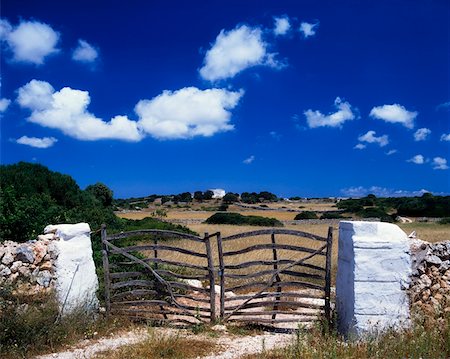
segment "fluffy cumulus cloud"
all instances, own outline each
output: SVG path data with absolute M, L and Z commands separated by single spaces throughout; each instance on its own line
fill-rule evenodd
M 379 197 L 390 197 L 417 196 L 421 196 L 425 193 L 429 193 L 430 191 L 423 189 L 414 191 L 402 190 L 397 190 L 376 186 L 367 187 L 359 186 L 357 187 L 353 187 L 342 189 L 341 192 L 346 196 L 355 198 L 367 196 L 369 194 L 373 194 Z
M 311 128 L 324 127 L 324 126 L 333 127 L 341 127 L 344 122 L 355 119 L 356 116 L 352 109 L 352 106 L 347 102 L 342 101 L 338 96 L 335 100 L 334 105 L 336 109 L 336 112 L 325 115 L 318 111 L 314 111 L 310 109 L 304 112 L 305 118 L 306 116 L 308 126 Z
M 442 134 L 440 138 L 441 141 L 450 141 L 450 133 L 448 134 Z
M 414 140 L 417 141 L 424 141 L 428 138 L 431 133 L 431 130 L 427 128 L 419 128 L 414 134 Z
M 195 87 L 187 87 L 174 92 L 170 91 L 165 91 L 158 96 L 150 100 L 140 100 L 136 106 L 135 110 L 139 117 L 139 125 L 145 132 L 158 139 L 185 139 L 197 136 L 203 136 L 208 137 L 220 132 L 231 131 L 235 127 L 230 123 L 231 115 L 230 110 L 236 107 L 244 91 L 235 92 L 222 89 L 211 89 L 201 90 Z
M 243 160 L 243 163 L 246 164 L 250 164 L 255 160 L 255 156 L 253 155 L 251 155 L 251 156 Z
M 60 35 L 47 24 L 36 21 L 22 21 L 15 27 L 11 26 L 6 20 L 2 20 L 0 24 L 0 39 L 7 44 L 7 48 L 11 51 L 14 61 L 29 63 L 40 65 L 44 63 L 46 57 L 59 51 L 57 45 L 59 41 Z
M 420 154 L 416 155 L 407 161 L 410 162 L 417 164 L 423 164 L 425 163 L 425 159 L 423 155 Z
M 125 116 L 117 116 L 106 122 L 96 117 L 87 110 L 90 101 L 90 97 L 87 91 L 76 90 L 69 87 L 65 87 L 59 91 L 55 91 L 49 83 L 43 81 L 33 80 L 19 89 L 18 101 L 19 105 L 30 110 L 31 114 L 27 120 L 45 127 L 61 130 L 66 135 L 82 140 L 116 139 L 128 141 L 139 141 L 142 137 L 136 122 L 130 120 Z
M 300 25 L 299 31 L 302 33 L 305 38 L 307 38 L 315 35 L 316 34 L 316 30 L 319 25 L 319 23 L 318 22 L 314 23 L 302 22 Z
M 433 169 L 442 170 L 446 170 L 450 167 L 447 165 L 447 161 L 445 158 L 439 157 L 434 157 L 432 163 Z
M 240 72 L 251 67 L 261 65 L 278 68 L 282 65 L 275 60 L 275 54 L 268 53 L 268 44 L 262 39 L 262 30 L 259 28 L 253 28 L 245 25 L 241 25 L 232 30 L 228 31 L 222 30 L 211 47 L 206 53 L 203 66 L 199 70 L 201 77 L 206 80 L 215 81 L 233 77 Z
M 51 147 L 52 146 L 57 142 L 57 139 L 53 137 L 45 137 L 41 138 L 33 137 L 23 136 L 16 140 L 16 143 L 42 149 Z
M 393 149 L 388 151 L 387 150 L 386 155 L 390 156 L 398 152 L 397 151 L 396 149 Z
M 406 108 L 398 104 L 394 104 L 392 105 L 388 105 L 378 106 L 371 109 L 370 116 L 373 118 L 379 119 L 391 123 L 399 123 L 408 128 L 411 129 L 414 127 L 414 121 L 418 114 L 418 112 L 413 112 L 406 110 Z
M 77 48 L 73 51 L 72 56 L 73 61 L 77 61 L 85 63 L 90 63 L 95 61 L 98 57 L 98 52 L 96 48 L 91 45 L 87 42 L 81 39 L 79 39 Z
M 381 147 L 383 147 L 390 143 L 389 142 L 388 135 L 376 136 L 376 132 L 372 130 L 370 130 L 365 134 L 358 137 L 359 142 L 373 143 L 377 144 Z
M 287 34 L 291 27 L 289 19 L 286 15 L 281 17 L 275 17 L 274 20 L 274 34 L 278 36 L 279 35 L 283 35 Z
M 5 98 L 1 98 L 0 101 L 0 113 L 2 113 L 6 111 L 9 106 L 11 101 L 10 100 Z
M 361 143 L 359 143 L 353 147 L 355 148 L 353 149 L 357 149 L 361 150 L 366 148 L 366 145 Z

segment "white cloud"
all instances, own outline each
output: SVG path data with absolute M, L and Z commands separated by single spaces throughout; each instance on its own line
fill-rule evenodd
M 386 156 L 387 154 L 389 156 L 394 154 L 398 152 L 397 151 L 396 149 L 391 149 L 393 150 L 388 150 L 390 151 L 386 152 Z
M 344 102 L 338 97 L 334 100 L 334 105 L 337 111 L 333 113 L 326 115 L 323 114 L 319 111 L 314 111 L 310 109 L 304 112 L 304 114 L 306 117 L 309 128 L 314 128 L 326 126 L 333 127 L 341 127 L 344 122 L 355 119 L 356 117 L 352 110 L 352 106 L 348 102 Z
M 440 141 L 450 141 L 450 133 L 448 134 L 442 134 L 440 138 Z
M 253 155 L 251 155 L 251 156 L 247 158 L 244 160 L 243 161 L 244 164 L 250 164 L 255 160 L 255 156 Z
M 129 120 L 126 116 L 116 116 L 108 122 L 103 121 L 86 110 L 90 102 L 90 97 L 88 91 L 74 90 L 69 87 L 65 87 L 59 91 L 55 91 L 49 83 L 43 81 L 33 80 L 27 84 L 20 88 L 17 102 L 23 107 L 31 110 L 31 114 L 28 120 L 39 125 L 60 130 L 67 135 L 82 140 L 116 139 L 128 141 L 139 141 L 142 137 L 138 127 L 137 122 Z
M 56 138 L 50 137 L 37 138 L 35 137 L 22 136 L 22 137 L 16 140 L 16 143 L 26 145 L 37 148 L 48 148 L 52 146 L 58 141 Z
M 244 91 L 234 92 L 223 89 L 213 89 L 201 90 L 195 87 L 187 87 L 174 92 L 170 91 L 165 91 L 160 95 L 150 100 L 140 100 L 136 106 L 135 110 L 139 117 L 139 125 L 142 130 L 154 137 L 160 139 L 185 139 L 197 136 L 203 136 L 208 137 L 220 132 L 231 131 L 235 127 L 230 123 L 231 113 L 227 111 L 236 107 Z
M 279 35 L 284 35 L 289 31 L 291 27 L 289 19 L 287 16 L 282 16 L 284 17 L 275 17 L 274 20 L 275 21 L 274 34 L 278 36 Z
M 390 143 L 389 142 L 388 135 L 384 135 L 377 137 L 375 136 L 376 132 L 372 130 L 370 130 L 365 134 L 358 137 L 358 140 L 362 142 L 372 143 L 376 143 L 381 147 L 383 147 Z
M 55 31 L 47 24 L 35 21 L 22 21 L 17 27 L 12 27 L 5 19 L 0 24 L 0 39 L 6 42 L 13 55 L 13 61 L 32 63 L 38 65 L 43 64 L 46 57 L 59 51 L 56 47 L 60 37 L 59 33 Z
M 73 51 L 72 58 L 73 60 L 86 63 L 94 62 L 98 57 L 98 52 L 96 48 L 95 48 L 87 42 L 79 38 L 78 43 L 78 47 Z
M 445 102 L 440 104 L 436 107 L 436 110 L 446 110 L 450 109 L 450 100 L 449 102 Z
M 343 189 L 340 191 L 346 196 L 355 198 L 367 196 L 369 194 L 373 194 L 379 197 L 402 197 L 421 196 L 425 193 L 430 193 L 430 191 L 423 189 L 414 191 L 402 190 L 395 190 L 377 186 L 373 186 L 368 188 L 361 186 L 356 187 L 352 187 Z
M 427 128 L 419 128 L 414 134 L 414 140 L 417 141 L 422 141 L 426 140 L 431 133 L 431 130 Z
M 10 100 L 5 98 L 1 98 L 0 101 L 0 113 L 1 113 L 5 112 L 8 107 L 9 106 L 11 101 Z
M 448 169 L 449 167 L 447 164 L 447 160 L 444 158 L 440 157 L 436 157 L 434 158 L 432 163 L 433 169 L 444 170 Z
M 353 147 L 355 148 L 353 149 L 357 149 L 361 150 L 366 148 L 366 145 L 359 143 Z
M 394 104 L 392 105 L 385 105 L 372 108 L 370 115 L 371 117 L 385 121 L 391 123 L 399 123 L 410 129 L 414 128 L 414 120 L 417 116 L 419 112 L 411 112 L 407 110 L 402 106 L 398 104 Z
M 412 159 L 407 160 L 407 162 L 411 162 L 417 164 L 423 164 L 425 163 L 425 159 L 423 155 L 418 154 L 411 158 Z
M 319 25 L 319 22 L 314 23 L 302 22 L 300 26 L 299 31 L 304 34 L 302 35 L 306 38 L 307 38 L 316 34 L 316 29 Z
M 221 30 L 214 43 L 210 49 L 206 53 L 203 66 L 199 71 L 202 78 L 206 80 L 213 81 L 229 78 L 248 68 L 259 65 L 263 65 L 275 68 L 282 67 L 275 59 L 275 54 L 269 53 L 267 51 L 268 44 L 262 38 L 262 31 L 258 28 L 252 28 L 245 25 L 242 25 L 230 31 Z

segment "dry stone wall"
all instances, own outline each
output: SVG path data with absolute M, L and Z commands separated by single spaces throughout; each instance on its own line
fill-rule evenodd
M 411 245 L 412 267 L 412 275 L 410 289 L 410 296 L 412 308 L 417 312 L 438 317 L 445 313 L 450 313 L 450 241 L 441 242 L 432 244 L 421 240 L 414 240 Z

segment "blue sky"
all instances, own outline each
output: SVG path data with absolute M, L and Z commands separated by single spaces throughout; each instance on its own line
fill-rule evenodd
M 142 196 L 154 193 L 172 193 L 219 188 L 235 192 L 269 190 L 281 196 L 357 196 L 373 193 L 380 195 L 415 195 L 425 191 L 450 194 L 450 2 L 443 1 L 190 1 L 22 1 L 4 0 L 1 9 L 1 163 L 6 164 L 22 161 L 37 162 L 74 177 L 81 187 L 100 181 L 112 188 L 116 197 Z

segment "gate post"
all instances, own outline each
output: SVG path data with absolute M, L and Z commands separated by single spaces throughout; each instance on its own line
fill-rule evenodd
M 333 232 L 333 228 L 330 226 L 328 230 L 327 242 L 326 253 L 326 258 L 325 289 L 325 316 L 329 324 L 331 323 L 331 308 L 330 304 L 331 300 L 331 264 L 332 246 Z
M 220 283 L 221 290 L 220 293 L 220 318 L 222 321 L 224 317 L 225 305 L 225 295 L 224 297 L 225 292 L 224 285 L 225 285 L 224 274 L 224 266 L 223 251 L 221 234 L 222 233 L 218 232 L 217 237 L 218 254 L 219 260 L 219 272 L 218 272 Z
M 108 253 L 108 248 L 106 244 L 107 238 L 106 225 L 102 223 L 101 230 L 102 254 L 103 265 L 104 275 L 105 297 L 106 315 L 108 319 L 109 317 L 111 308 L 110 293 L 110 273 Z
M 211 248 L 210 241 L 210 237 L 208 233 L 204 233 L 204 238 L 206 249 L 207 258 L 208 264 L 208 271 L 210 286 L 210 300 L 211 322 L 214 322 L 216 319 L 216 311 L 215 304 L 216 300 L 215 287 L 214 268 Z

